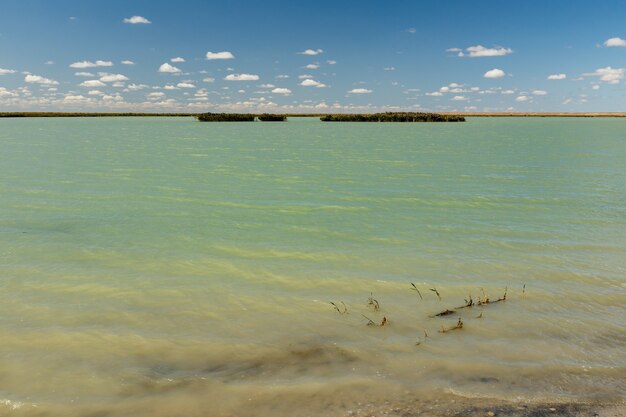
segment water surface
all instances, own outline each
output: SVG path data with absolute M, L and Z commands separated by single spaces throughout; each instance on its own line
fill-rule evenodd
M 620 400 L 626 390 L 626 169 L 626 119 L 470 119 L 464 124 L 416 124 L 322 123 L 312 119 L 291 119 L 286 123 L 202 123 L 180 118 L 57 119 L 0 119 L 0 414 L 115 415 L 340 415 L 363 410 L 363 404 L 403 404 L 408 398 L 433 399 L 452 394 L 468 398 L 487 397 L 525 401 Z M 464 298 L 500 298 L 508 286 L 507 301 L 464 310 L 441 319 L 428 316 L 464 304 Z M 461 316 L 464 329 L 439 334 L 441 326 L 453 326 Z M 387 327 L 368 326 L 363 314 L 377 323 L 387 317 Z M 380 305 L 379 312 L 366 305 L 371 292 Z M 339 314 L 329 302 L 347 306 L 349 314 Z M 413 282 L 424 299 L 410 288 Z

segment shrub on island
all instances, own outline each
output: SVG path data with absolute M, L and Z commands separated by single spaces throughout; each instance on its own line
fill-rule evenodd
M 320 120 L 326 122 L 461 122 L 466 121 L 464 117 L 460 115 L 429 113 L 409 112 L 389 112 L 385 113 L 365 114 L 332 114 L 321 117 Z

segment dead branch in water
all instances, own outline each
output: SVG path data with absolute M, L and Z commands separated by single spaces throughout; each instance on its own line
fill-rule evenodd
M 445 333 L 454 330 L 463 328 L 463 323 L 461 318 L 459 318 L 456 325 L 452 327 L 446 328 L 442 325 L 441 330 L 438 332 L 442 333 Z
M 421 299 L 423 300 L 422 294 L 421 293 L 414 283 L 411 282 L 412 288 L 413 286 L 412 290 L 416 291 L 418 294 L 420 298 Z
M 482 305 L 491 304 L 499 302 L 506 301 L 507 297 L 508 287 L 509 286 L 505 287 L 505 291 L 502 297 L 494 301 L 490 301 L 488 297 L 484 295 L 484 290 L 483 293 L 484 298 L 479 300 L 477 304 Z
M 454 308 L 457 309 L 461 309 L 471 307 L 474 305 L 474 300 L 472 299 L 471 292 L 469 295 L 469 299 L 465 299 L 465 305 L 458 307 Z
M 373 293 L 370 293 L 370 297 L 368 299 L 368 304 L 366 305 L 373 307 L 374 310 L 377 311 L 380 309 L 380 304 L 377 300 L 373 298 Z
M 372 326 L 383 327 L 387 325 L 388 323 L 386 316 L 384 316 L 380 324 L 376 324 L 373 320 L 366 316 L 362 314 L 361 315 L 368 320 L 367 326 Z
M 455 311 L 447 309 L 439 313 L 429 316 L 431 318 L 445 316 L 453 314 L 455 314 Z
M 343 306 L 343 310 L 340 309 L 335 303 L 331 301 L 330 304 L 333 305 L 333 306 L 339 314 L 349 314 L 347 307 L 343 301 L 341 301 L 341 303 Z

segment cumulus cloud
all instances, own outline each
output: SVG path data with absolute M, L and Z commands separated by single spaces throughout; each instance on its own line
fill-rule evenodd
M 531 99 L 530 98 L 530 97 L 525 95 L 521 95 L 517 97 L 516 97 L 515 101 L 518 102 L 525 102 Z
M 170 62 L 177 63 L 186 62 L 184 58 L 180 57 L 176 57 L 169 60 L 172 61 Z
M 465 101 L 470 100 L 466 97 L 464 96 L 458 96 L 458 95 L 451 98 L 452 101 Z
M 80 86 L 85 87 L 91 88 L 98 87 L 103 87 L 107 85 L 103 82 L 99 80 L 88 80 L 81 83 Z
M 312 79 L 305 79 L 299 84 L 302 86 L 310 87 L 314 87 L 321 88 L 326 87 L 326 85 L 320 82 L 316 81 Z
M 548 80 L 562 80 L 567 78 L 566 74 L 562 73 L 558 73 L 560 74 L 552 74 L 547 77 Z
M 622 39 L 618 37 L 614 37 L 609 39 L 604 42 L 605 47 L 626 47 L 626 40 Z
M 180 82 L 182 83 L 178 83 L 177 86 L 179 88 L 195 88 L 195 85 L 188 82 Z
M 292 91 L 290 89 L 286 88 L 274 88 L 274 89 L 270 91 L 275 94 L 289 95 Z
M 176 86 L 172 85 L 165 85 L 163 88 L 166 90 L 177 90 L 178 88 Z
M 127 81 L 128 79 L 129 78 L 121 74 L 115 74 L 99 73 L 100 77 L 101 75 L 100 81 L 105 82 L 112 82 Z
M 206 59 L 209 60 L 218 60 L 233 59 L 235 58 L 233 54 L 229 51 L 215 52 L 208 51 L 206 54 Z
M 259 79 L 258 75 L 251 74 L 247 74 L 243 73 L 245 74 L 231 74 L 227 75 L 224 79 L 230 81 L 255 81 Z
M 95 77 L 95 74 L 88 72 L 77 72 L 73 75 L 77 76 L 86 77 Z
M 0 75 L 11 74 L 16 72 L 15 70 L 0 68 Z
M 466 48 L 465 52 L 464 52 L 458 48 L 450 48 L 446 50 L 449 52 L 456 52 L 458 57 L 468 57 L 472 58 L 483 57 L 487 57 L 502 56 L 510 54 L 514 51 L 509 48 L 499 47 L 487 48 L 481 45 L 476 45 Z
M 362 88 L 355 88 L 357 89 L 353 89 L 348 92 L 350 94 L 368 94 L 372 92 L 373 91 L 368 89 Z
M 488 71 L 484 74 L 484 78 L 500 78 L 505 76 L 505 72 L 503 70 L 499 69 L 493 69 Z
M 72 68 L 77 68 L 81 69 L 85 68 L 102 67 L 109 67 L 114 65 L 111 61 L 98 60 L 94 62 L 88 61 L 82 61 L 73 63 L 68 66 Z
M 40 84 L 45 85 L 56 85 L 60 84 L 57 81 L 46 78 L 43 77 L 38 75 L 29 74 L 25 77 L 24 81 L 28 83 Z
M 334 65 L 338 62 L 334 60 L 328 60 L 326 61 L 328 65 Z
M 135 65 L 135 63 L 133 61 L 129 60 L 125 60 L 121 61 L 121 64 L 126 65 Z
M 158 72 L 165 73 L 180 73 L 181 71 L 180 69 L 167 63 L 163 63 L 159 68 Z
M 281 75 L 278 75 L 274 78 L 281 79 L 285 79 L 289 78 L 289 75 L 283 74 L 279 74 Z
M 320 66 L 317 64 L 309 64 L 305 66 L 305 68 L 310 69 L 318 69 Z
M 258 86 L 260 87 L 258 88 L 273 88 L 276 86 L 272 84 L 262 84 Z
M 149 24 L 152 22 L 150 21 L 144 17 L 140 16 L 131 16 L 133 17 L 123 19 L 123 23 L 132 24 Z
M 594 73 L 586 73 L 582 75 L 589 77 L 593 76 L 597 76 L 602 81 L 606 82 L 610 84 L 617 84 L 624 78 L 625 68 L 614 68 L 610 67 L 601 68 L 597 69 Z
M 134 84 L 134 83 L 128 85 L 127 90 L 131 91 L 135 91 L 143 89 L 150 87 L 149 86 L 145 84 Z
M 434 96 L 436 97 L 443 96 L 443 93 L 442 93 L 438 91 L 434 92 L 427 92 L 426 95 L 429 96 Z
M 298 54 L 314 56 L 314 55 L 318 55 L 324 52 L 322 49 L 307 49 L 303 51 L 298 53 Z
M 534 95 L 541 96 L 547 95 L 547 92 L 543 90 L 536 90 L 532 91 L 533 96 Z

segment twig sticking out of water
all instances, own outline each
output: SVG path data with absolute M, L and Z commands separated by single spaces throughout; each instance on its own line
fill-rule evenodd
M 418 294 L 420 298 L 421 299 L 423 300 L 422 294 L 421 293 L 414 283 L 411 282 L 412 288 L 413 286 L 412 290 L 416 291 Z
M 343 309 L 340 309 L 337 304 L 331 301 L 330 303 L 335 309 L 339 314 L 349 314 L 347 307 L 343 301 L 341 301 L 341 303 L 343 307 Z
M 478 300 L 478 305 L 483 305 L 506 301 L 507 297 L 508 287 L 505 287 L 505 291 L 502 297 L 494 301 L 490 301 L 488 297 L 484 295 L 484 290 L 483 293 L 483 297 L 485 298 Z
M 435 317 L 447 316 L 448 315 L 455 314 L 455 311 L 447 309 L 439 313 L 430 316 L 428 316 L 432 318 Z
M 465 305 L 458 307 L 454 308 L 457 309 L 461 309 L 471 307 L 475 304 L 474 303 L 470 292 L 469 297 L 469 299 L 465 299 Z
M 482 319 L 483 317 L 483 312 L 482 312 L 478 315 L 480 316 L 475 317 L 478 319 Z
M 445 333 L 454 330 L 463 328 L 463 323 L 461 318 L 459 318 L 456 325 L 452 327 L 446 328 L 443 325 L 441 328 L 440 333 Z
M 362 316 L 368 320 L 367 326 L 372 326 L 383 327 L 387 325 L 388 321 L 386 317 L 383 317 L 383 318 L 380 324 L 376 324 L 373 320 L 366 316 L 362 314 Z
M 377 311 L 381 308 L 380 307 L 379 301 L 373 298 L 373 293 L 370 293 L 370 297 L 368 299 L 368 304 L 366 305 L 373 307 L 374 310 Z
M 436 288 L 432 288 L 429 290 L 435 292 L 435 293 L 437 296 L 440 302 L 442 299 L 439 292 L 438 292 Z
M 525 292 L 526 284 L 524 284 L 523 287 L 522 295 L 525 296 L 526 294 Z

